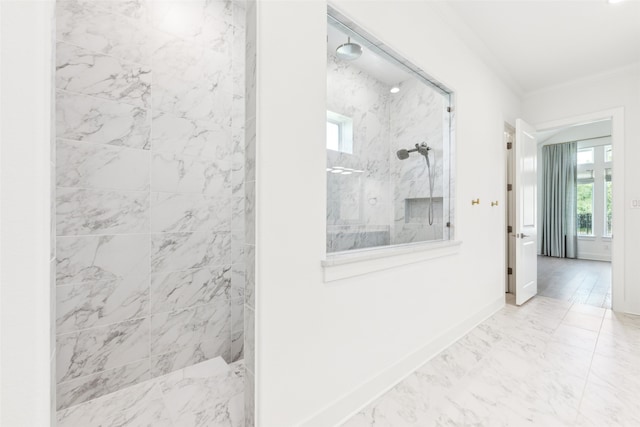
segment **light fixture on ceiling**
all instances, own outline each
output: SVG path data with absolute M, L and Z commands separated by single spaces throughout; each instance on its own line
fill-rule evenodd
M 399 92 L 400 90 L 401 89 L 397 86 L 393 86 L 390 90 L 390 93 L 395 94 Z

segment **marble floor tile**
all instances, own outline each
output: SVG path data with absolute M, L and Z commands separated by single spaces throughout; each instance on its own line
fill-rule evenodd
M 580 313 L 597 317 L 602 318 L 607 310 L 605 308 L 588 305 L 578 304 L 573 304 L 570 309 L 570 312 Z
M 592 351 L 594 350 L 598 336 L 597 332 L 584 329 L 564 324 L 561 324 L 553 333 L 551 337 L 552 341 L 581 348 Z
M 576 426 L 636 426 L 640 425 L 640 403 L 637 398 L 637 394 L 633 395 L 629 395 L 626 391 L 605 383 L 591 376 L 584 391 L 584 393 Z
M 573 311 L 570 311 L 565 317 L 562 322 L 563 324 L 598 332 L 600 329 L 602 322 L 602 317 L 594 316 L 589 315 Z
M 521 307 L 507 305 L 440 354 L 436 356 L 386 393 L 355 414 L 342 425 L 348 427 L 383 426 L 499 426 L 510 427 L 533 426 L 635 426 L 640 425 L 640 350 L 640 322 L 633 316 L 614 314 L 601 308 L 574 304 L 543 297 L 537 297 Z
M 415 426 L 502 426 L 506 427 L 551 426 L 623 427 L 640 425 L 640 339 L 638 323 L 633 316 L 614 315 L 540 297 L 521 307 L 506 306 L 357 413 L 342 425 L 347 427 L 384 426 L 392 427 Z M 228 365 L 219 357 L 164 375 L 58 412 L 58 427 L 84 426 L 131 427 L 154 425 L 161 427 L 244 426 L 245 373 L 243 361 Z M 602 330 L 590 330 L 562 320 L 572 315 L 571 320 L 591 318 L 603 323 Z M 562 322 L 554 328 L 551 324 L 557 320 Z

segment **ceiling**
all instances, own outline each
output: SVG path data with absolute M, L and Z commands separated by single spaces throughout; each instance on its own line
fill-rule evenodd
M 524 94 L 640 62 L 640 0 L 630 0 L 616 4 L 608 4 L 606 0 L 507 0 L 497 1 L 475 0 L 448 0 L 439 6 L 448 17 L 455 16 L 463 24 L 454 29 L 461 38 L 477 51 L 520 92 Z

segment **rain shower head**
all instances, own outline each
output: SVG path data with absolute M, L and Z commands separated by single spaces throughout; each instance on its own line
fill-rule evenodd
M 352 43 L 349 36 L 347 42 L 337 47 L 336 52 L 338 58 L 349 61 L 354 60 L 358 58 L 362 55 L 363 51 L 362 46 L 356 43 Z

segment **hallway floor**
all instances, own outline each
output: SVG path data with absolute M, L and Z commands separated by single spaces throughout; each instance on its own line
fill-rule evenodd
M 60 411 L 57 415 L 57 427 L 194 427 L 244 427 L 244 367 L 241 361 L 228 365 L 220 358 L 215 358 L 104 396 Z
M 606 308 L 611 308 L 611 262 L 538 256 L 538 295 L 576 303 Z
M 431 360 L 346 422 L 342 427 L 465 426 L 593 426 L 640 426 L 640 316 L 614 314 L 611 310 L 538 296 L 521 307 L 510 304 L 475 328 L 471 332 Z

